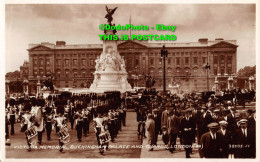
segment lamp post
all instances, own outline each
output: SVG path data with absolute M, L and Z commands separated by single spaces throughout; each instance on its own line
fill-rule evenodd
M 166 92 L 166 83 L 165 68 L 165 61 L 168 55 L 168 51 L 166 49 L 164 44 L 161 50 L 161 56 L 163 59 L 163 91 Z
M 208 63 L 208 61 L 204 68 L 206 69 L 207 75 L 207 91 L 209 91 L 209 75 L 208 77 L 209 73 L 208 75 L 210 69 L 210 65 Z

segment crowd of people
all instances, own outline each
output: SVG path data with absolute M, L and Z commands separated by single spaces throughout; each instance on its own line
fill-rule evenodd
M 150 146 L 150 151 L 156 149 L 159 136 L 160 134 L 167 150 L 173 154 L 178 146 L 184 146 L 186 158 L 190 158 L 194 150 L 192 144 L 197 143 L 199 147 L 199 153 L 201 158 L 226 158 L 230 157 L 239 158 L 255 158 L 256 154 L 256 136 L 255 119 L 256 121 L 255 109 L 235 108 L 236 100 L 230 100 L 219 103 L 219 96 L 213 94 L 209 96 L 206 101 L 199 94 L 191 93 L 180 96 L 163 93 L 159 93 L 154 89 L 142 91 L 138 98 L 131 100 L 132 106 L 135 110 L 138 124 L 138 128 L 137 133 L 140 134 L 141 123 L 144 125 L 146 136 Z M 66 129 L 74 129 L 74 124 L 77 131 L 77 138 L 80 143 L 83 135 L 88 136 L 90 125 L 92 121 L 101 155 L 104 151 L 104 148 L 109 149 L 109 141 L 114 142 L 122 127 L 126 125 L 126 98 L 120 97 L 120 93 L 112 93 L 101 95 L 93 94 L 77 96 L 59 97 L 58 98 L 50 96 L 46 99 L 40 99 L 32 98 L 28 100 L 20 99 L 12 99 L 8 98 L 6 101 L 6 139 L 9 140 L 9 134 L 15 135 L 14 124 L 21 121 L 21 131 L 25 132 L 28 145 L 28 152 L 31 148 L 33 135 L 37 134 L 38 138 L 38 143 L 42 144 L 42 133 L 46 132 L 47 136 L 47 140 L 51 140 L 53 129 L 59 137 L 60 152 L 63 152 L 63 145 L 67 142 L 68 132 Z M 180 142 L 176 143 L 178 137 Z
M 138 133 L 140 133 L 140 125 L 142 121 L 146 121 L 147 136 L 150 146 L 150 151 L 157 147 L 158 135 L 161 135 L 166 147 L 166 149 L 173 153 L 177 147 L 176 144 L 176 139 L 180 137 L 180 144 L 185 148 L 186 158 L 190 158 L 193 143 L 197 142 L 199 147 L 200 158 L 226 158 L 230 157 L 237 158 L 255 158 L 256 150 L 256 130 L 255 126 L 256 118 L 255 109 L 244 109 L 235 108 L 234 99 L 219 103 L 219 97 L 213 94 L 204 102 L 202 98 L 204 96 L 200 96 L 195 93 L 186 94 L 182 97 L 175 95 L 163 94 L 165 95 L 148 95 L 148 93 L 135 102 L 134 106 L 137 114 L 138 128 Z

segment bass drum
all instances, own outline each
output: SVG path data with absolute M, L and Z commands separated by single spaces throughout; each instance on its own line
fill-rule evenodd
M 42 112 L 42 108 L 38 108 L 37 112 L 36 110 L 35 119 L 35 125 L 37 126 L 41 125 L 41 124 L 43 117 Z

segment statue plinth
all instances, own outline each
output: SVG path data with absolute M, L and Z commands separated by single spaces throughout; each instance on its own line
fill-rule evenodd
M 90 87 L 90 91 L 92 92 L 101 93 L 107 91 L 119 91 L 123 93 L 128 89 L 132 89 L 130 85 L 127 80 L 127 73 L 125 67 L 125 63 L 124 58 L 121 57 L 118 51 L 117 46 L 117 41 L 113 40 L 104 40 L 103 43 L 103 51 L 99 57 L 95 60 L 96 64 L 95 66 L 96 70 L 94 73 L 94 80 Z M 105 35 L 114 35 L 112 30 L 108 30 Z

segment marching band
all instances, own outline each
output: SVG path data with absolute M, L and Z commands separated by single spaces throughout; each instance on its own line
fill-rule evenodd
M 6 102 L 6 140 L 9 140 L 9 125 L 11 125 L 11 135 L 15 135 L 14 127 L 15 121 L 13 115 L 17 110 L 21 115 L 20 119 L 21 125 L 21 132 L 25 132 L 25 134 L 28 146 L 28 151 L 32 151 L 32 146 L 36 144 L 36 135 L 38 138 L 38 144 L 42 146 L 42 135 L 45 131 L 47 135 L 47 141 L 51 140 L 53 135 L 52 131 L 56 130 L 54 134 L 58 136 L 60 152 L 64 152 L 64 144 L 69 143 L 70 139 L 70 136 L 68 132 L 68 122 L 70 125 L 71 129 L 76 128 L 78 142 L 82 142 L 82 134 L 86 138 L 90 131 L 90 123 L 93 121 L 99 147 L 100 153 L 104 153 L 104 147 L 105 145 L 107 150 L 112 136 L 112 142 L 114 142 L 117 135 L 121 128 L 121 123 L 125 126 L 126 109 L 117 108 L 110 109 L 104 102 L 99 101 L 101 98 L 93 94 L 90 101 L 90 99 L 75 97 L 71 97 L 66 99 L 62 98 L 57 98 L 50 96 L 46 99 L 40 99 L 32 98 L 28 100 L 21 99 L 17 100 L 13 99 L 8 99 Z M 21 109 L 17 109 L 19 105 Z M 104 101 L 105 97 L 101 99 Z M 106 106 L 106 112 L 104 110 Z

